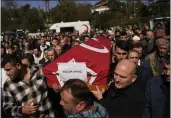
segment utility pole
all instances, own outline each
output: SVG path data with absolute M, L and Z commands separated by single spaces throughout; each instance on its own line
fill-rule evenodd
M 50 11 L 50 7 L 49 2 L 51 0 L 45 0 L 45 4 L 46 16 L 46 22 L 49 23 L 49 22 L 52 23 L 51 15 Z

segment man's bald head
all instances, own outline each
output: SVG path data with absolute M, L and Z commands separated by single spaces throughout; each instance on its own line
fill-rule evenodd
M 136 67 L 135 63 L 130 60 L 126 59 L 122 60 L 117 64 L 117 65 L 114 72 L 114 77 L 115 87 L 119 89 L 124 88 L 132 84 L 136 79 L 136 74 L 135 76 L 136 71 Z
M 123 70 L 127 70 L 129 74 L 130 73 L 135 74 L 136 72 L 136 67 L 135 63 L 130 60 L 126 59 L 121 60 L 117 65 L 116 68 L 122 68 Z

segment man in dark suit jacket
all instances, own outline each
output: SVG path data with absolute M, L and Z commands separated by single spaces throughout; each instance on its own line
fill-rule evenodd
M 129 51 L 128 55 L 128 59 L 132 61 L 136 64 L 137 68 L 137 80 L 139 83 L 141 87 L 142 85 L 142 89 L 145 90 L 146 83 L 150 78 L 151 80 L 152 74 L 152 73 L 149 62 L 148 61 L 143 59 L 139 59 L 139 55 L 138 51 L 134 50 L 130 50 L 132 51 Z
M 147 48 L 147 54 L 154 53 L 152 52 L 156 51 L 156 43 L 155 45 L 156 37 L 155 39 L 154 34 L 152 30 L 148 30 L 146 33 L 147 41 L 148 39 L 147 43 L 147 47 L 143 47 L 146 48 Z
M 146 102 L 145 109 L 144 113 L 143 118 L 170 118 L 170 58 L 165 62 L 164 67 L 164 71 L 162 76 L 156 76 L 154 77 L 148 82 L 146 90 Z
M 123 60 L 121 60 L 117 65 L 114 72 L 114 77 L 113 82 L 109 87 L 107 91 L 105 92 L 103 96 L 102 95 L 100 96 L 101 92 L 100 94 L 99 90 L 95 91 L 93 91 L 94 94 L 100 102 L 106 109 L 109 113 L 109 116 L 112 118 L 141 118 L 142 116 L 145 103 L 145 98 L 144 93 L 137 82 L 136 70 L 136 66 L 131 60 L 125 59 Z
M 148 61 L 144 59 L 140 59 L 138 65 L 137 72 L 139 79 L 140 77 L 143 83 L 142 84 L 145 88 L 147 81 L 148 83 L 148 79 L 149 81 L 153 76 L 152 71 L 150 65 Z

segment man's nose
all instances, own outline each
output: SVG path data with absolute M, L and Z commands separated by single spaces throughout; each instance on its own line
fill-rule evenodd
M 64 101 L 60 100 L 60 105 L 63 106 L 63 102 Z
M 115 81 L 119 81 L 119 75 L 115 75 Z
M 123 54 L 120 54 L 120 58 L 122 59 L 123 58 Z
M 6 75 L 9 76 L 10 74 L 9 70 L 8 72 L 7 70 Z
M 170 70 L 167 70 L 166 75 L 170 75 Z

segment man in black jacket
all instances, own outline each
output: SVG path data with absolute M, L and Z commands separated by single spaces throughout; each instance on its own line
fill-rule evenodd
M 151 79 L 147 84 L 146 91 L 146 103 L 143 118 L 170 118 L 170 58 L 168 58 L 164 64 L 164 68 L 163 75 L 160 76 L 156 76 Z
M 114 48 L 112 50 L 112 56 L 114 56 L 114 60 L 112 61 L 115 61 L 110 64 L 109 77 L 108 75 L 107 83 L 108 83 L 110 82 L 113 75 L 113 73 L 118 62 L 122 60 L 123 59 L 127 59 L 128 57 L 128 53 L 131 48 L 131 42 L 130 40 L 126 40 L 116 39 L 116 43 Z
M 109 116 L 112 118 L 141 118 L 143 113 L 144 106 L 144 102 L 145 96 L 144 98 L 144 93 L 137 83 L 136 69 L 136 65 L 130 60 L 129 60 L 126 59 L 122 60 L 118 63 L 114 72 L 114 76 L 113 82 L 109 87 L 107 91 L 105 92 L 103 96 L 100 94 L 99 90 L 95 92 L 93 90 L 94 95 L 99 99 L 101 104 L 106 108 L 109 113 Z

